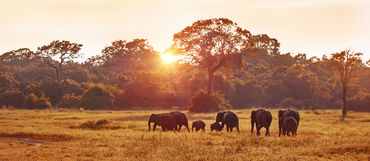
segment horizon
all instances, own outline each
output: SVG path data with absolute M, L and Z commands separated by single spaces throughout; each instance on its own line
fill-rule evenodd
M 4 35 L 0 39 L 0 54 L 21 48 L 29 48 L 34 51 L 40 46 L 49 44 L 54 40 L 66 40 L 84 45 L 80 51 L 84 56 L 83 60 L 95 55 L 101 54 L 101 50 L 115 40 L 125 40 L 130 41 L 136 38 L 145 38 L 155 50 L 162 52 L 172 44 L 173 35 L 198 20 L 203 19 L 222 17 L 228 18 L 238 24 L 241 28 L 249 30 L 253 35 L 266 34 L 280 42 L 280 52 L 283 54 L 288 52 L 293 54 L 304 53 L 309 57 L 316 56 L 321 58 L 324 54 L 328 56 L 333 53 L 348 49 L 363 53 L 362 59 L 366 62 L 370 57 L 370 48 L 368 44 L 370 40 L 370 2 L 363 0 L 338 0 L 310 1 L 282 0 L 278 2 L 270 0 L 256 1 L 251 0 L 245 1 L 234 0 L 230 1 L 204 1 L 200 2 L 190 1 L 185 2 L 164 0 L 151 1 L 111 0 L 106 1 L 92 0 L 77 0 L 53 1 L 29 0 L 0 1 L 0 19 L 2 23 L 0 30 L 0 35 Z

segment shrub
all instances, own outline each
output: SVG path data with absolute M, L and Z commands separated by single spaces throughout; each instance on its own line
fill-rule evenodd
M 75 107 L 77 107 L 80 101 L 81 97 L 82 96 L 76 96 L 73 94 L 65 94 L 62 99 L 62 107 L 70 108 Z
M 362 112 L 370 112 L 370 94 L 368 94 L 364 96 L 360 96 L 350 99 L 349 101 L 348 99 L 347 105 L 349 110 L 357 111 Z
M 24 95 L 21 91 L 17 90 L 8 90 L 1 94 L 0 95 L 0 105 L 11 106 L 17 107 L 19 108 L 23 106 L 25 100 L 25 96 Z
M 29 108 L 31 109 L 36 106 L 37 98 L 37 96 L 33 93 L 31 93 L 25 97 L 25 105 L 24 103 L 25 108 Z
M 303 105 L 302 101 L 300 101 L 290 97 L 286 98 L 281 101 L 280 102 L 280 106 L 287 108 L 293 107 L 295 108 L 299 108 L 303 106 Z
M 38 98 L 34 93 L 30 93 L 32 94 L 27 95 L 25 99 L 25 105 L 24 103 L 25 108 L 30 109 L 41 109 L 50 108 L 52 106 L 50 100 L 43 95 L 42 96 Z
M 112 107 L 113 103 L 114 97 L 111 92 L 100 87 L 96 86 L 88 90 L 82 97 L 80 101 L 80 106 L 84 107 L 86 109 L 109 109 Z
M 211 112 L 223 110 L 230 109 L 232 108 L 228 101 L 226 99 L 225 101 L 224 95 L 219 93 L 219 92 L 208 94 L 207 91 L 203 90 L 200 90 L 197 94 L 193 96 L 190 100 L 189 112 Z

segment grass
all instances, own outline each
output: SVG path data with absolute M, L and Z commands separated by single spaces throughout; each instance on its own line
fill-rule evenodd
M 194 114 L 186 113 L 189 119 L 189 126 L 194 120 L 202 119 L 206 124 L 206 132 L 190 133 L 183 128 L 181 132 L 162 132 L 160 127 L 154 132 L 148 132 L 147 120 L 151 113 L 160 113 L 168 111 L 83 111 L 63 110 L 51 112 L 47 110 L 36 111 L 28 110 L 0 110 L 0 160 L 347 160 L 370 160 L 369 152 L 370 138 L 370 113 L 350 112 L 344 122 L 340 120 L 341 112 L 336 110 L 319 111 L 318 115 L 310 111 L 300 111 L 301 119 L 297 137 L 278 137 L 277 110 L 272 110 L 273 120 L 270 128 L 271 136 L 256 136 L 256 131 L 251 135 L 250 128 L 250 109 L 247 110 L 234 110 L 240 118 L 240 135 L 236 132 L 228 133 L 224 130 L 220 132 L 210 132 L 209 125 L 214 122 L 216 113 Z M 23 138 L 45 140 L 53 142 L 37 146 L 33 146 L 10 140 L 1 139 L 1 137 Z M 264 128 L 261 133 L 264 134 Z

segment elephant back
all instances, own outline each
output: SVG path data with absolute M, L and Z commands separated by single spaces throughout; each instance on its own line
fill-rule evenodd
M 258 124 L 263 125 L 266 127 L 269 127 L 271 123 L 272 119 L 272 116 L 270 112 L 263 109 L 258 109 L 260 110 L 257 110 L 255 114 L 256 120 Z
M 238 125 L 239 123 L 239 122 L 238 118 L 236 114 L 230 111 L 227 111 L 224 115 L 224 123 L 230 126 L 234 127 Z
M 211 131 L 216 130 L 217 131 L 221 131 L 222 130 L 222 126 L 217 122 L 215 122 L 210 125 Z
M 284 121 L 284 127 L 290 129 L 296 129 L 297 125 L 297 122 L 295 118 L 291 116 L 289 116 L 285 118 Z
M 175 118 L 173 115 L 165 113 L 166 114 L 161 114 L 157 115 L 155 121 L 158 125 L 168 127 L 175 127 L 177 126 Z
M 174 116 L 176 120 L 177 123 L 180 124 L 184 125 L 188 125 L 188 120 L 185 114 L 179 111 L 176 111 L 169 113 Z
M 192 124 L 192 127 L 196 127 L 203 128 L 205 127 L 205 123 L 201 120 L 196 120 L 198 121 L 194 121 Z
M 279 110 L 279 118 L 286 117 L 292 117 L 296 120 L 297 124 L 299 124 L 300 118 L 299 112 L 294 110 Z

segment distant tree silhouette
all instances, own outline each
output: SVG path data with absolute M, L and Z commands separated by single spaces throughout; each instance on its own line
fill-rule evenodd
M 339 74 L 340 82 L 341 80 L 342 94 L 342 118 L 344 119 L 347 114 L 346 99 L 347 92 L 348 86 L 352 77 L 352 73 L 358 68 L 361 63 L 362 65 L 360 55 L 361 57 L 362 53 L 356 53 L 352 52 L 349 50 L 344 50 L 344 51 L 337 53 L 335 53 L 331 54 L 330 63 L 332 65 L 336 67 Z
M 34 52 L 27 48 L 21 48 L 17 50 L 13 50 L 5 53 L 0 56 L 0 60 L 2 60 L 5 64 L 10 65 L 17 66 L 21 66 L 23 67 L 28 65 L 29 64 L 29 60 L 34 54 Z
M 174 43 L 173 47 L 182 52 L 178 53 L 184 56 L 184 61 L 191 64 L 208 73 L 208 94 L 211 94 L 213 82 L 215 72 L 222 67 L 230 68 L 234 64 L 238 65 L 242 68 L 243 62 L 242 55 L 251 51 L 253 44 L 253 37 L 249 31 L 242 29 L 235 23 L 228 19 L 222 18 L 213 18 L 215 19 L 199 20 L 174 35 Z
M 80 57 L 80 54 L 78 53 L 82 46 L 82 44 L 72 43 L 68 41 L 63 40 L 63 41 L 56 40 L 47 45 L 45 45 L 41 47 L 40 46 L 34 56 L 36 59 L 44 63 L 45 63 L 55 70 L 58 86 L 58 107 L 61 107 L 62 103 L 63 89 L 62 83 L 62 79 L 65 79 L 63 71 L 63 65 L 68 62 L 71 61 L 76 58 Z
M 102 55 L 89 58 L 89 61 L 95 65 L 98 65 L 113 70 L 114 72 L 131 71 L 138 68 L 145 66 L 149 66 L 154 65 L 147 61 L 148 59 L 155 57 L 159 57 L 159 53 L 153 50 L 153 48 L 146 39 L 135 39 L 131 41 L 118 40 L 111 43 L 111 45 L 105 47 L 102 51 Z

